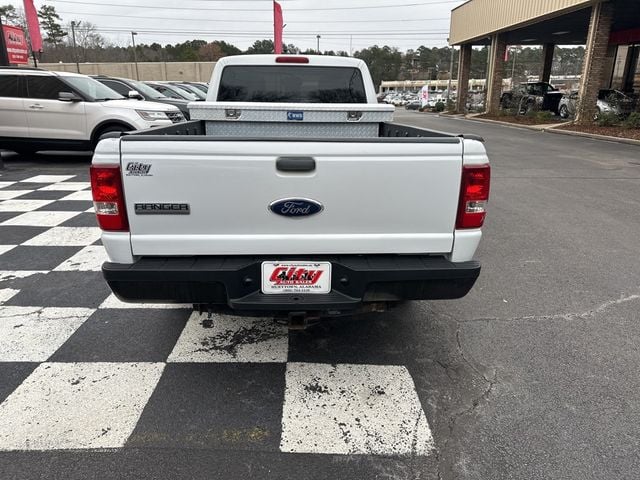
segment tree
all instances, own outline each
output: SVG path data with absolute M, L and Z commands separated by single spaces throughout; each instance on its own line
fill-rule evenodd
M 245 53 L 248 54 L 270 54 L 274 53 L 275 49 L 274 48 L 274 44 L 272 40 L 256 40 L 251 47 L 248 48 Z
M 106 40 L 98 33 L 95 25 L 89 22 L 75 21 L 75 38 L 76 44 L 80 52 L 79 61 L 86 62 L 92 60 L 97 60 L 97 51 L 104 49 L 107 45 Z M 69 35 L 66 39 L 68 45 L 72 46 L 73 38 Z M 70 24 L 68 30 L 72 30 Z
M 61 18 L 55 10 L 55 7 L 48 5 L 43 5 L 38 12 L 38 16 L 40 19 L 40 23 L 46 34 L 44 41 L 54 46 L 58 46 L 63 44 L 64 38 L 67 34 L 60 23 Z
M 223 52 L 224 56 L 237 55 L 241 54 L 242 52 L 239 48 L 235 46 L 224 41 L 214 41 L 213 43 L 217 44 Z
M 225 56 L 221 48 L 218 44 L 212 42 L 207 44 L 200 47 L 198 53 L 200 60 L 209 61 L 216 61 Z
M 361 59 L 368 65 L 371 74 L 376 87 L 384 80 L 396 80 L 400 71 L 402 60 L 402 55 L 398 48 L 386 46 L 381 47 L 374 45 L 373 47 L 367 48 L 354 53 L 354 57 Z
M 0 17 L 5 24 L 16 26 L 21 26 L 23 23 L 20 15 L 13 5 L 9 4 L 7 5 L 0 6 Z

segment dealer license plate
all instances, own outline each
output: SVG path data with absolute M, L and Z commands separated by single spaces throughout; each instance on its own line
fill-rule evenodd
M 267 294 L 328 294 L 331 290 L 331 262 L 262 262 L 262 293 Z

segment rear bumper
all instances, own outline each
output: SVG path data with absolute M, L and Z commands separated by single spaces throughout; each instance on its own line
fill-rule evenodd
M 103 275 L 116 296 L 125 302 L 192 303 L 224 306 L 243 311 L 346 311 L 357 310 L 367 303 L 395 302 L 405 300 L 452 299 L 463 297 L 471 289 L 480 273 L 480 264 L 476 261 L 453 263 L 441 257 L 410 255 L 350 255 L 346 256 L 315 256 L 311 259 L 294 257 L 279 258 L 237 256 L 229 257 L 146 257 L 132 264 L 103 263 Z M 261 262 L 270 260 L 288 261 L 297 260 L 330 261 L 332 265 L 332 291 L 327 295 L 309 294 L 289 294 L 267 295 L 261 293 Z

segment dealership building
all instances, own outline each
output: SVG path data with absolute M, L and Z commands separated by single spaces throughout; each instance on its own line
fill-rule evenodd
M 457 109 L 463 112 L 467 91 L 473 46 L 489 46 L 486 110 L 491 113 L 499 109 L 502 82 L 505 75 L 505 53 L 509 45 L 541 45 L 543 49 L 541 81 L 549 81 L 555 45 L 586 45 L 580 85 L 577 121 L 590 121 L 594 116 L 599 89 L 612 88 L 627 92 L 640 93 L 640 0 L 470 0 L 452 11 L 449 43 L 460 47 L 458 104 Z

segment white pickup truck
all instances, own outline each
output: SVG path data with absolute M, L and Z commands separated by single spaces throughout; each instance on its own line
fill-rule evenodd
M 461 298 L 472 288 L 480 272 L 480 263 L 472 259 L 480 239 L 489 194 L 490 166 L 481 138 L 448 134 L 376 120 L 392 106 L 378 106 L 372 80 L 364 61 L 342 57 L 255 55 L 223 58 L 215 67 L 207 100 L 193 105 L 203 119 L 166 127 L 112 135 L 98 143 L 90 171 L 95 209 L 108 259 L 101 270 L 116 296 L 125 302 L 177 302 L 239 314 L 333 315 L 385 309 L 402 300 Z

